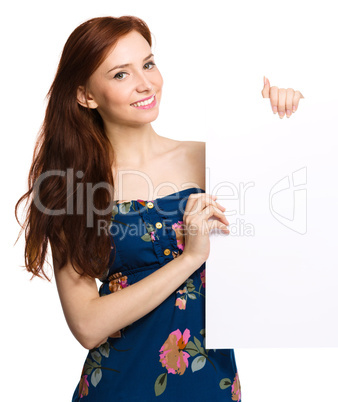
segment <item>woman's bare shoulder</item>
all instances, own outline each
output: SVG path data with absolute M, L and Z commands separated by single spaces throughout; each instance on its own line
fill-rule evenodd
M 168 166 L 172 166 L 171 173 L 173 182 L 180 183 L 192 182 L 201 188 L 205 188 L 205 142 L 201 141 L 187 141 L 171 140 L 171 146 L 165 154 L 165 164 L 161 159 L 161 166 L 165 166 L 166 170 Z M 176 184 L 180 188 L 180 184 Z M 163 176 L 167 175 L 166 172 Z
M 181 141 L 185 143 L 184 145 L 189 153 L 193 154 L 194 155 L 198 158 L 204 158 L 205 152 L 205 145 L 206 143 L 202 141 Z
M 189 145 L 199 146 L 203 146 L 203 147 L 205 146 L 205 142 L 201 141 L 183 141 Z
M 199 175 L 204 174 L 205 164 L 205 142 L 201 141 L 181 141 L 180 153 L 181 159 L 183 164 L 186 165 L 188 160 L 189 167 L 190 165 L 195 170 L 200 170 Z
M 168 142 L 167 143 L 167 149 L 166 154 L 168 151 L 172 151 L 173 155 L 179 156 L 180 155 L 183 157 L 191 156 L 194 158 L 205 158 L 205 142 L 201 141 L 176 140 L 167 138 Z
M 205 150 L 205 145 L 206 143 L 202 141 L 176 141 L 177 145 L 177 146 L 186 148 L 187 150 L 191 150 L 195 152 L 197 151 L 204 152 Z

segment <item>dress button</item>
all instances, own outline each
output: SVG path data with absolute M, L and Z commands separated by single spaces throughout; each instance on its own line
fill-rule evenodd
M 157 229 L 161 229 L 162 227 L 162 223 L 161 222 L 157 222 L 155 225 Z
M 153 208 L 154 204 L 152 202 L 148 202 L 147 205 L 148 208 Z
M 169 249 L 165 249 L 164 252 L 165 255 L 169 255 L 170 254 L 170 250 Z

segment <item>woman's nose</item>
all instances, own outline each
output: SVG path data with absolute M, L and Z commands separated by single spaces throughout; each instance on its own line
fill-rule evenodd
M 142 92 L 146 90 L 150 90 L 152 89 L 152 85 L 150 81 L 143 72 L 138 75 L 137 87 L 137 91 Z

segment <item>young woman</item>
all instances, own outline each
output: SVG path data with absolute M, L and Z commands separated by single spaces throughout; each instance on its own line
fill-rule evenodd
M 229 224 L 224 214 L 225 208 L 218 204 L 215 197 L 205 193 L 205 142 L 177 141 L 158 135 L 150 124 L 158 117 L 163 81 L 152 54 L 151 34 L 145 22 L 135 17 L 126 16 L 118 18 L 106 17 L 90 19 L 74 30 L 65 45 L 54 81 L 49 92 L 49 99 L 44 122 L 35 150 L 29 177 L 30 188 L 16 206 L 25 198 L 33 196 L 26 222 L 26 268 L 34 275 L 48 278 L 43 268 L 49 240 L 51 245 L 56 282 L 66 320 L 76 339 L 89 350 L 72 401 L 130 401 L 176 400 L 180 398 L 191 401 L 241 401 L 241 389 L 233 349 L 205 350 L 205 262 L 209 254 L 209 231 L 216 227 L 227 233 Z M 281 110 L 298 108 L 299 94 L 289 90 L 280 93 L 266 83 L 261 95 L 271 98 L 271 104 Z M 98 293 L 95 278 L 99 278 L 102 283 Z

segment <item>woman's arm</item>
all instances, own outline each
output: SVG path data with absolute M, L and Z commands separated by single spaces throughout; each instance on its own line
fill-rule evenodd
M 52 244 L 53 263 L 57 287 L 66 320 L 72 332 L 81 345 L 88 349 L 96 348 L 111 335 L 141 318 L 153 310 L 175 291 L 181 284 L 207 260 L 210 250 L 210 244 L 209 233 L 212 228 L 220 228 L 226 233 L 230 233 L 226 226 L 230 224 L 224 215 L 225 208 L 214 200 L 218 197 L 205 193 L 198 193 L 189 195 L 183 217 L 184 242 L 185 246 L 182 254 L 143 279 L 114 293 L 100 297 L 98 291 L 95 279 L 85 276 L 81 277 L 73 268 L 69 261 L 61 270 L 57 262 L 62 259 Z M 208 220 L 213 217 L 217 219 Z
M 116 292 L 100 297 L 98 291 L 95 279 L 77 274 L 69 262 L 60 270 L 57 261 L 57 251 L 52 247 L 53 261 L 55 277 L 58 291 L 64 314 L 69 327 L 76 339 L 80 342 L 82 346 L 89 350 L 98 346 L 106 340 L 108 336 L 129 325 L 153 310 L 181 285 L 191 274 L 201 266 L 201 262 L 188 255 L 182 254 L 140 281 Z

